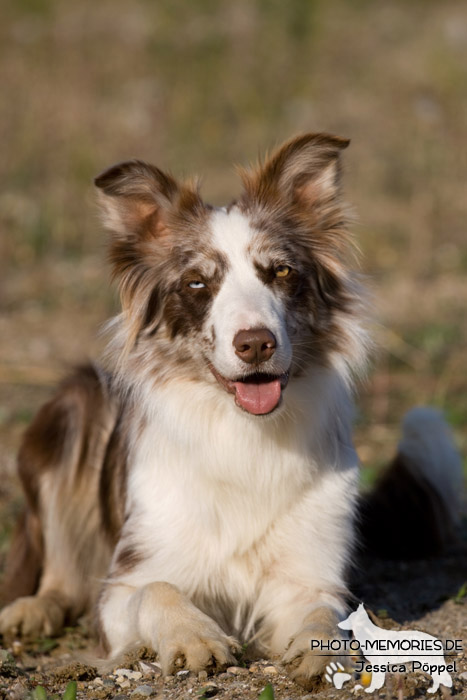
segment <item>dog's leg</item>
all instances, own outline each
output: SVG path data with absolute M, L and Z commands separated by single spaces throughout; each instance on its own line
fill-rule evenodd
M 337 625 L 345 616 L 346 610 L 344 573 L 351 547 L 352 533 L 353 494 L 356 490 L 356 476 L 350 472 L 346 475 L 330 472 L 284 521 L 281 531 L 282 539 L 278 544 L 271 542 L 268 549 L 274 552 L 274 560 L 268 564 L 267 572 L 254 611 L 255 619 L 261 621 L 257 634 L 259 641 L 273 654 L 283 654 L 283 661 L 294 680 L 312 691 L 319 683 L 319 677 L 332 660 L 345 664 L 348 660 L 342 634 Z
M 168 675 L 179 663 L 189 670 L 198 671 L 211 667 L 222 667 L 236 662 L 233 655 L 238 649 L 238 643 L 224 633 L 217 623 L 194 606 L 192 602 L 173 585 L 163 582 L 155 582 L 140 588 L 111 583 L 104 589 L 100 602 L 100 618 L 101 644 L 110 657 L 115 657 L 130 645 L 140 642 L 153 648 L 158 654 L 163 673 Z
M 11 603 L 0 612 L 0 632 L 5 634 L 52 635 L 60 631 L 66 619 L 73 620 L 88 607 L 97 593 L 97 578 L 105 576 L 110 551 L 102 533 L 98 501 L 99 474 L 108 433 L 113 422 L 113 414 L 100 378 L 92 367 L 79 371 L 64 383 L 57 395 L 41 409 L 26 434 L 19 456 L 19 471 L 26 497 L 26 514 L 17 532 L 7 568 L 4 600 Z
M 103 577 L 109 556 L 106 542 L 99 532 L 99 516 L 96 499 L 88 498 L 89 494 L 78 488 L 74 493 L 68 492 L 59 480 L 55 484 L 44 475 L 41 486 L 43 507 L 41 520 L 43 531 L 44 547 L 42 573 L 36 595 L 19 597 L 0 613 L 0 631 L 25 635 L 55 635 L 62 629 L 66 620 L 73 621 L 86 610 L 97 596 L 98 576 Z
M 283 662 L 286 666 L 292 678 L 300 685 L 310 690 L 314 689 L 319 682 L 319 678 L 331 660 L 338 660 L 345 665 L 346 660 L 342 643 L 343 639 L 340 634 L 337 625 L 341 616 L 336 608 L 325 604 L 316 603 L 314 608 L 307 614 L 295 631 L 291 634 L 290 641 L 283 657 Z

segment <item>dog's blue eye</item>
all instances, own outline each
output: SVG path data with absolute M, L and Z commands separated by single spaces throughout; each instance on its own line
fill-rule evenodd
M 204 288 L 206 287 L 205 283 L 204 283 L 200 281 L 191 281 L 188 286 L 193 289 L 199 289 Z

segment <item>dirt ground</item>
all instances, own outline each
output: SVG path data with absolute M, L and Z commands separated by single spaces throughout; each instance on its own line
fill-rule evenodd
M 370 289 L 375 350 L 367 380 L 360 385 L 355 433 L 356 445 L 363 464 L 361 488 L 366 488 L 395 452 L 402 414 L 416 404 L 434 404 L 446 414 L 464 459 L 467 451 L 467 325 L 464 318 L 467 295 L 467 157 L 467 5 L 464 0 L 313 1 L 209 0 L 201 4 L 182 0 L 74 0 L 3 0 L 0 28 L 0 133 L 2 140 L 0 204 L 0 573 L 22 499 L 15 475 L 15 459 L 23 430 L 68 366 L 100 355 L 106 342 L 98 331 L 118 307 L 115 290 L 109 286 L 104 237 L 96 217 L 91 179 L 106 166 L 127 158 L 140 157 L 180 175 L 203 174 L 203 194 L 215 204 L 226 203 L 238 194 L 238 180 L 230 164 L 245 164 L 280 141 L 305 130 L 333 132 L 353 139 L 345 157 L 346 196 L 356 210 L 355 230 L 362 254 L 362 272 Z M 204 679 L 182 673 L 163 680 L 151 655 L 125 660 L 124 672 L 111 673 L 83 655 L 93 650 L 88 621 L 55 640 L 3 640 L 0 651 L 0 697 L 23 698 L 38 684 L 60 697 L 70 679 L 78 680 L 78 698 L 218 698 L 255 700 L 270 682 L 278 700 L 308 697 L 286 678 L 278 661 L 270 659 Z M 411 563 L 363 562 L 353 581 L 353 593 L 378 615 L 380 624 L 420 629 L 439 637 L 467 640 L 467 599 L 462 588 L 467 580 L 467 532 L 460 544 L 441 559 Z M 375 698 L 425 698 L 429 680 L 410 675 L 401 681 L 393 677 Z M 312 698 L 364 697 L 352 680 L 340 691 L 327 684 Z M 452 697 L 467 698 L 465 657 L 457 660 Z
M 361 689 L 355 688 L 363 680 L 355 674 L 342 689 L 337 689 L 325 679 L 311 691 L 302 690 L 291 681 L 278 659 L 262 659 L 251 662 L 239 661 L 239 665 L 208 676 L 206 673 L 194 674 L 181 670 L 172 676 L 162 677 L 155 655 L 145 647 L 137 650 L 110 667 L 94 656 L 92 636 L 89 631 L 91 621 L 84 619 L 77 628 L 69 628 L 61 638 L 23 641 L 9 639 L 0 655 L 0 698 L 23 698 L 38 685 L 43 686 L 51 696 L 56 693 L 59 698 L 70 680 L 77 680 L 77 697 L 104 700 L 140 700 L 147 697 L 167 700 L 215 697 L 224 700 L 257 700 L 262 690 L 270 683 L 276 700 L 323 700 L 370 697 Z M 364 561 L 354 575 L 352 590 L 358 600 L 362 600 L 374 614 L 374 622 L 385 629 L 414 629 L 427 632 L 443 640 L 463 640 L 463 651 L 445 659 L 456 664 L 452 689 L 442 687 L 431 698 L 467 698 L 467 589 L 461 585 L 467 580 L 467 544 L 465 540 L 440 559 L 407 563 L 375 561 Z M 426 697 L 431 681 L 426 674 L 388 674 L 385 685 L 379 692 L 372 693 L 371 697 L 389 700 Z

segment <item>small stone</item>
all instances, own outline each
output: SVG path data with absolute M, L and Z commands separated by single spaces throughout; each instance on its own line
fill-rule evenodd
M 467 680 L 467 671 L 463 672 L 459 674 L 459 678 L 464 679 L 462 680 Z
M 258 672 L 259 668 L 257 664 L 252 664 L 249 668 L 249 672 L 253 673 Z
M 129 680 L 125 679 L 122 681 L 121 682 L 117 680 L 121 688 L 126 689 L 131 687 L 131 684 Z
M 9 678 L 17 677 L 18 673 L 15 662 L 13 657 L 10 653 L 5 650 L 0 650 L 0 659 L 1 675 L 5 677 L 11 677 Z
M 134 680 L 138 680 L 143 674 L 138 671 L 133 671 L 129 668 L 116 668 L 114 672 L 116 676 L 125 676 L 125 678 L 133 678 Z
M 264 673 L 272 675 L 277 675 L 278 673 L 277 669 L 273 666 L 265 666 L 263 670 Z
M 113 687 L 115 686 L 115 682 L 111 679 L 104 679 L 103 684 L 106 687 Z
M 148 697 L 154 693 L 154 689 L 151 686 L 147 685 L 140 685 L 135 688 L 135 690 L 130 694 L 133 695 L 137 695 L 137 694 Z
M 247 675 L 248 673 L 248 669 L 236 666 L 231 666 L 226 669 L 228 674 L 229 673 L 235 675 Z
M 20 681 L 14 681 L 8 688 L 8 698 L 15 700 L 24 699 L 22 698 L 30 697 L 28 690 L 24 683 Z
M 176 672 L 176 676 L 181 679 L 185 679 L 190 673 L 191 672 L 187 669 L 185 669 Z
M 174 675 L 169 675 L 165 676 L 164 680 L 165 682 L 169 682 L 173 680 L 174 680 Z
M 206 681 L 208 677 L 207 671 L 203 670 L 198 673 L 198 680 L 201 682 Z
M 9 661 L 13 661 L 13 659 L 11 655 L 7 650 L 1 649 L 0 650 L 0 663 L 9 662 Z
M 104 681 L 99 677 L 95 678 L 92 683 L 94 684 L 92 685 L 102 686 L 104 685 Z
M 218 692 L 218 687 L 214 684 L 208 684 L 197 691 L 198 696 L 200 696 L 204 698 L 210 698 L 215 696 Z
M 21 642 L 18 640 L 14 640 L 12 643 L 12 654 L 15 656 L 20 656 L 23 650 L 23 646 Z
M 125 694 L 119 694 L 115 696 L 114 696 L 112 700 L 128 700 L 128 696 Z
M 155 662 L 146 662 L 140 661 L 139 663 L 142 672 L 144 676 L 151 675 L 157 675 L 161 673 L 160 665 Z

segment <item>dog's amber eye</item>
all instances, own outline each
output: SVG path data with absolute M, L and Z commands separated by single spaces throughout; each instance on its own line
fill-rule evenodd
M 199 289 L 207 287 L 205 286 L 207 285 L 203 282 L 199 280 L 194 280 L 196 281 L 192 281 L 187 285 L 192 289 Z
M 281 278 L 283 278 L 289 275 L 291 271 L 291 267 L 287 265 L 279 265 L 275 267 L 275 273 L 276 277 Z

